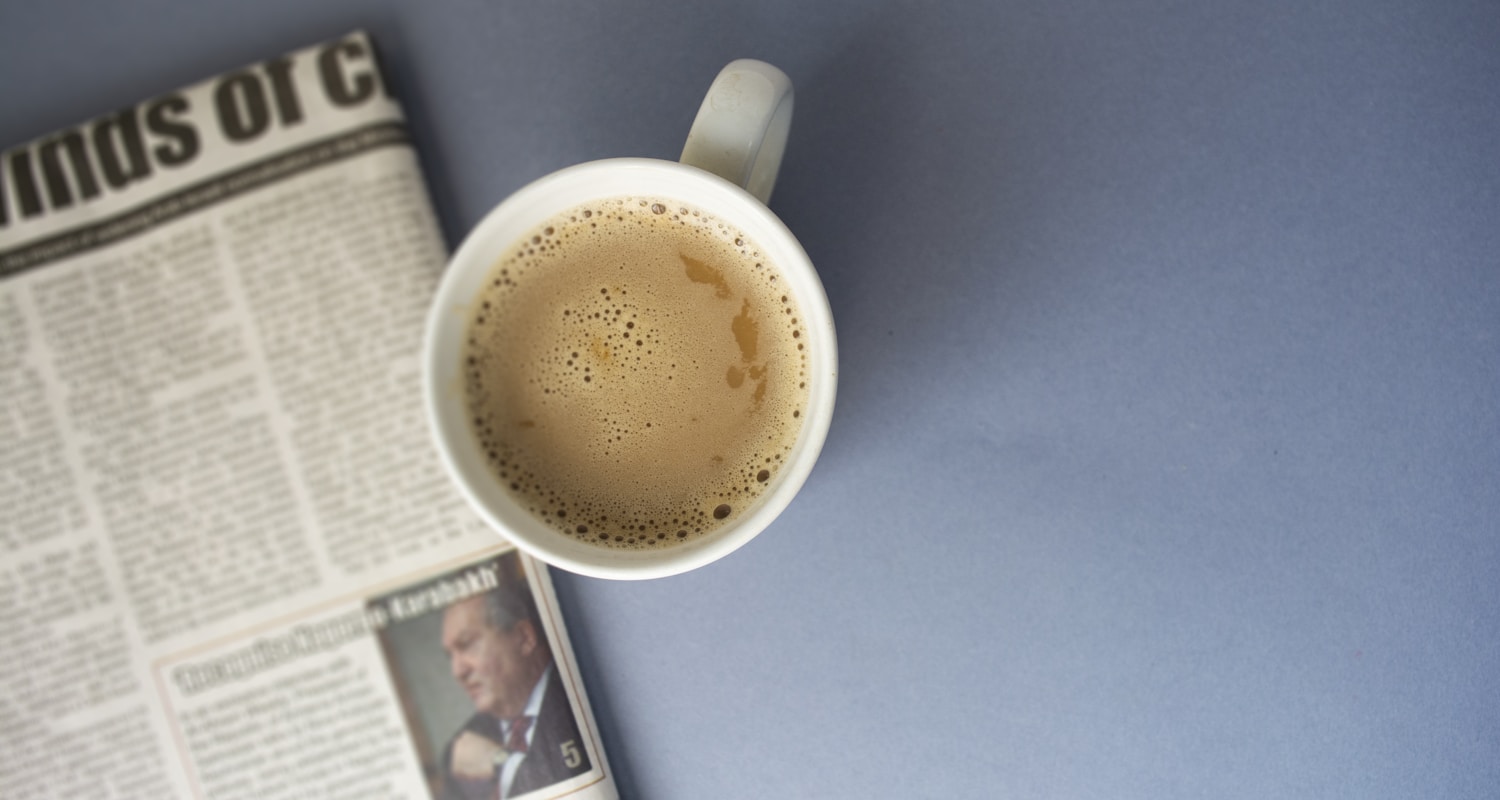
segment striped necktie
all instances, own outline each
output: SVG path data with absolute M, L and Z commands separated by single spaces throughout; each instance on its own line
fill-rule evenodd
M 510 720 L 509 731 L 505 744 L 505 749 L 513 753 L 525 753 L 527 749 L 527 734 L 532 723 L 532 717 L 523 715 Z

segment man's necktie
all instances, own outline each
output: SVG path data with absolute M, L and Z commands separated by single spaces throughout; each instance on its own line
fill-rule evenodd
M 525 753 L 527 749 L 527 733 L 532 722 L 531 717 L 523 715 L 510 720 L 509 731 L 504 747 L 512 753 Z

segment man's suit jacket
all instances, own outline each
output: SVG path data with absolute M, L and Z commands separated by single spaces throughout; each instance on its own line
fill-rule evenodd
M 509 796 L 513 797 L 590 771 L 591 763 L 563 686 L 554 665 L 549 674 L 538 715 L 534 721 L 531 743 L 510 787 Z M 442 765 L 444 781 L 442 797 L 446 800 L 494 800 L 499 779 L 479 784 L 459 781 L 451 773 L 451 755 L 453 744 L 451 739 L 444 751 Z M 471 717 L 455 737 L 465 731 L 471 731 L 498 743 L 505 742 L 500 721 L 491 715 L 481 712 Z

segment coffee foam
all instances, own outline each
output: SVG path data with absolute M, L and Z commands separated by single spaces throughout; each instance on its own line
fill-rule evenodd
M 755 503 L 782 467 L 801 428 L 808 395 L 806 337 L 799 309 L 772 265 L 745 235 L 699 209 L 663 199 L 616 198 L 573 208 L 536 227 L 495 264 L 471 318 L 465 368 L 471 422 L 496 476 L 532 512 L 552 527 L 597 545 L 637 549 L 677 545 L 730 523 Z

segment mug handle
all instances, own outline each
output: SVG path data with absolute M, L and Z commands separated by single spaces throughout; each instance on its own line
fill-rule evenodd
M 793 107 L 793 89 L 789 78 L 775 66 L 753 59 L 740 59 L 727 64 L 717 76 L 700 106 L 679 159 L 681 163 L 700 168 L 732 182 L 747 190 L 764 204 L 768 204 L 785 150 Z

